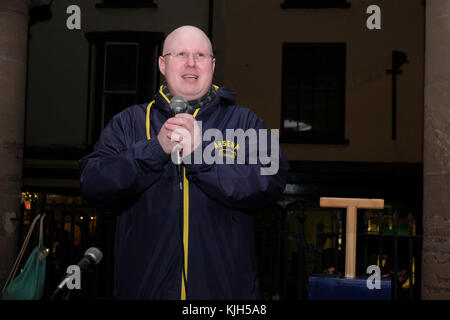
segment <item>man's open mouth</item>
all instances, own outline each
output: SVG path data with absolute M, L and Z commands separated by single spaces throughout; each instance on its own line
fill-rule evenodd
M 187 79 L 198 79 L 198 76 L 196 75 L 182 75 L 182 78 Z

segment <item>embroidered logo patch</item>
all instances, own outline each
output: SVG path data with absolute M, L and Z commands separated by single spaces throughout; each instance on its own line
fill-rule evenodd
M 218 154 L 219 156 L 223 156 L 235 159 L 237 154 L 236 151 L 239 150 L 239 144 L 235 144 L 235 142 L 233 141 L 227 140 L 224 140 L 220 141 L 214 142 L 214 146 L 217 151 L 218 149 Z

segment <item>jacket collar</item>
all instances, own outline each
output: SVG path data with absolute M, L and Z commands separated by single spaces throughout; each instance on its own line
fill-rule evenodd
M 220 88 L 216 85 L 212 85 L 210 91 L 203 97 L 199 99 L 193 101 L 189 101 L 189 105 L 193 107 L 195 110 L 200 109 L 197 113 L 202 113 L 203 117 L 204 116 L 207 110 L 215 108 L 209 108 L 217 103 L 220 98 L 219 93 Z M 170 105 L 172 96 L 165 85 L 161 85 L 158 92 L 155 94 L 156 106 L 164 115 L 165 113 L 168 117 L 172 116 Z

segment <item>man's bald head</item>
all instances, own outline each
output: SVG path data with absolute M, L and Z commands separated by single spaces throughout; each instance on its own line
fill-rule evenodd
M 199 28 L 194 26 L 186 25 L 187 26 L 182 26 L 174 30 L 165 38 L 163 46 L 163 55 L 169 52 L 173 51 L 174 46 L 182 39 L 194 39 L 192 38 L 200 39 L 200 41 L 204 41 L 205 45 L 209 50 L 208 54 L 213 55 L 213 51 L 211 41 L 203 31 Z
M 159 59 L 159 69 L 164 76 L 170 93 L 174 96 L 181 96 L 190 101 L 198 99 L 206 94 L 211 87 L 215 65 L 215 61 L 210 40 L 202 30 L 193 26 L 183 26 L 174 30 L 166 37 L 163 47 L 163 54 Z

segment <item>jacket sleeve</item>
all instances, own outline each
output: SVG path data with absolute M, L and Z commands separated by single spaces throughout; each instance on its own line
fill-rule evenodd
M 258 142 L 257 152 L 272 156 L 272 163 L 264 165 L 258 156 L 256 162 L 249 161 L 250 157 L 250 150 L 248 141 L 247 140 L 245 151 L 245 163 L 240 163 L 234 162 L 228 165 L 224 160 L 223 164 L 217 163 L 208 164 L 204 163 L 198 164 L 185 164 L 187 178 L 198 185 L 201 190 L 224 205 L 229 207 L 241 209 L 254 209 L 263 207 L 275 201 L 285 188 L 289 166 L 285 157 L 279 146 L 277 138 L 272 139 L 268 136 L 267 150 L 261 150 Z M 257 129 L 265 129 L 264 122 L 255 116 L 249 128 Z M 272 174 L 263 174 L 264 169 L 268 169 L 269 165 L 274 165 L 273 161 L 278 161 L 278 170 L 268 170 Z M 203 142 L 203 149 L 207 145 L 213 142 Z M 278 151 L 277 155 L 272 155 L 272 151 Z M 274 147 L 274 140 L 277 145 Z
M 132 141 L 130 132 L 132 128 L 129 113 L 122 112 L 114 117 L 103 131 L 99 140 L 95 145 L 92 153 L 82 158 L 79 162 L 81 174 L 80 179 L 81 196 L 90 202 L 106 209 L 123 209 L 136 199 L 137 195 L 157 181 L 161 176 L 163 164 L 169 160 L 170 156 L 165 153 L 156 138 L 150 140 L 144 139 L 137 142 Z

